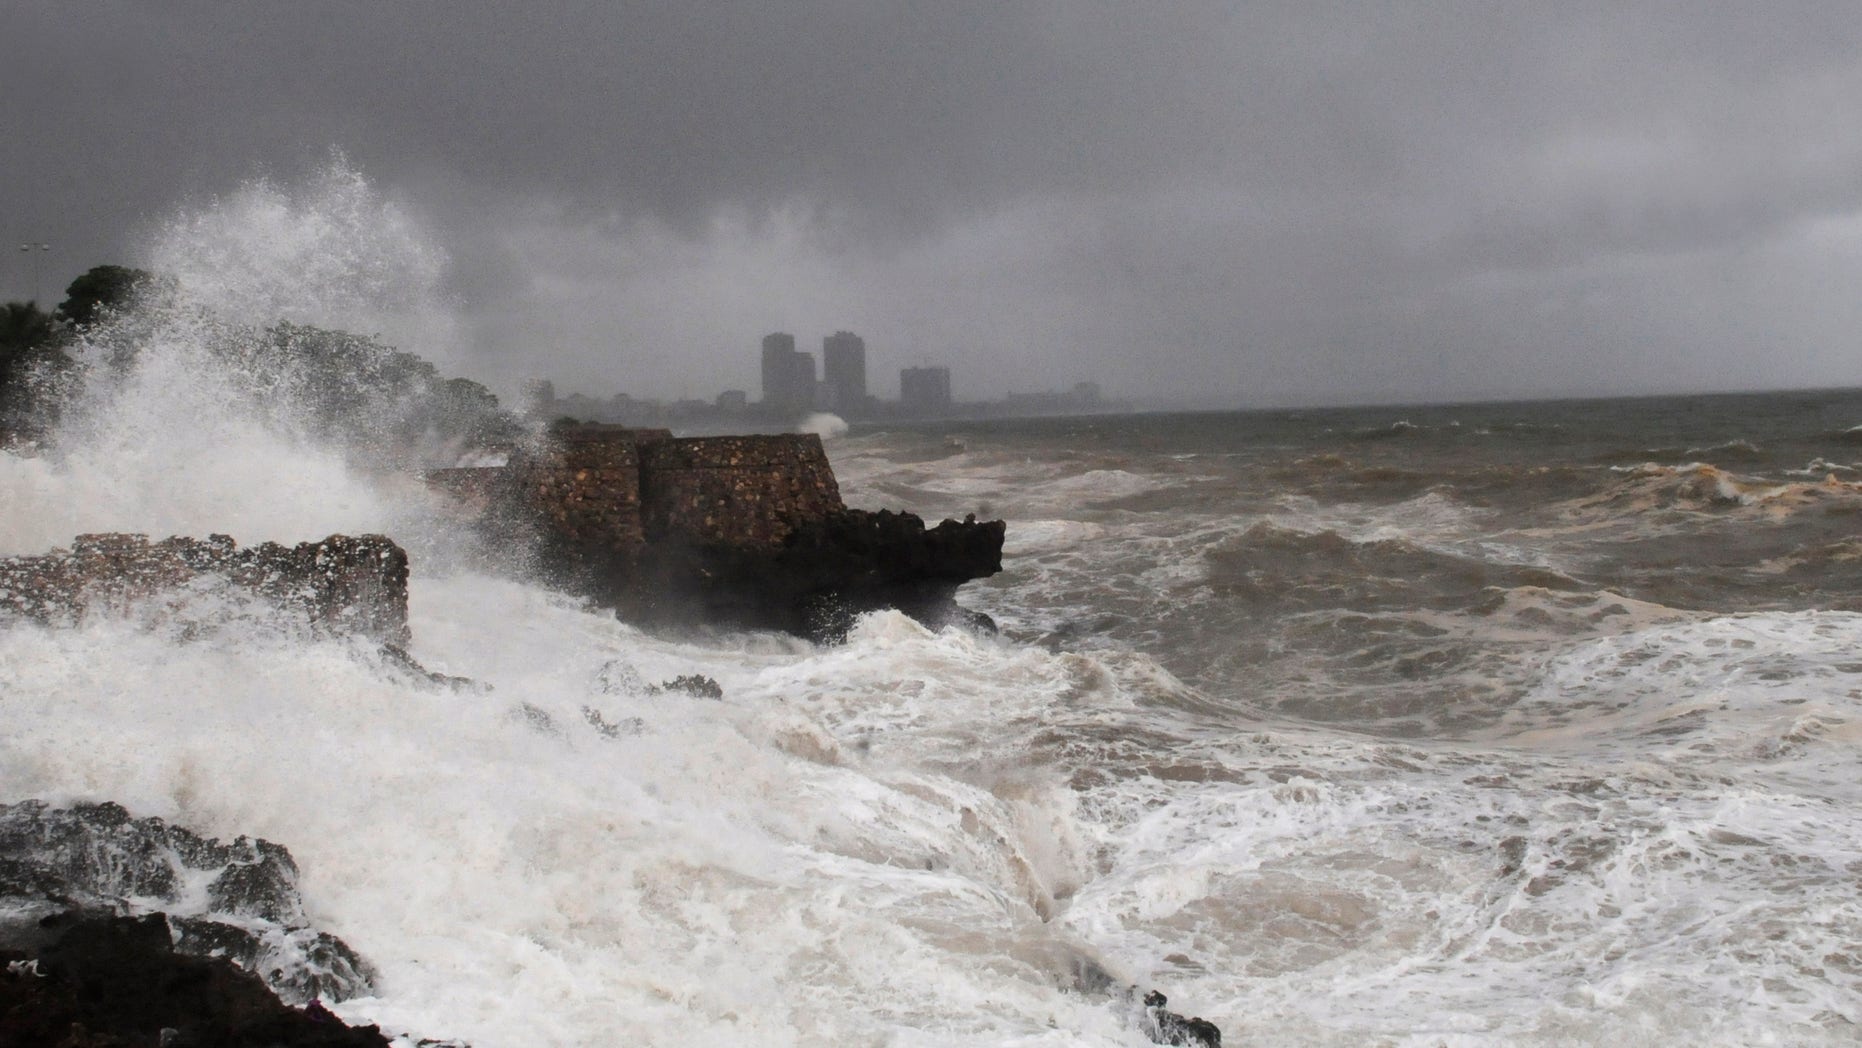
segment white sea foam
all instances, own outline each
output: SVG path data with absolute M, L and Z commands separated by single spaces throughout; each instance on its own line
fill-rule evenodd
M 1012 534 L 1006 538 L 1005 553 L 1010 556 L 1023 557 L 1074 549 L 1099 540 L 1106 534 L 1105 526 L 1088 522 L 1065 520 L 1018 520 Z
M 822 652 L 789 642 L 709 649 L 651 641 L 612 620 L 520 584 L 468 577 L 417 584 L 415 653 L 434 666 L 475 677 L 491 690 L 456 694 L 388 680 L 339 644 L 180 644 L 105 623 L 66 634 L 20 628 L 3 635 L 10 730 L 0 748 L 10 793 L 54 799 L 107 798 L 220 835 L 256 833 L 292 847 L 315 921 L 347 939 L 383 970 L 382 997 L 345 1003 L 344 1014 L 487 1045 L 594 1045 L 621 1020 L 636 1044 L 682 1044 L 727 1036 L 766 1045 L 930 1033 L 944 1043 L 996 1044 L 1045 1036 L 1052 1020 L 1080 1043 L 1120 1043 L 1112 1015 L 1059 990 L 1074 944 L 1042 922 L 1058 891 L 1083 879 L 1073 795 L 1036 770 L 999 768 L 994 782 L 960 780 L 926 768 L 988 741 L 985 713 L 1014 701 L 1029 718 L 1078 695 L 1070 660 L 924 630 L 893 614 L 868 620 L 851 646 Z M 647 682 L 696 671 L 719 679 L 727 700 L 602 692 L 598 672 L 612 658 L 626 659 Z M 585 719 L 584 707 L 630 729 L 607 738 Z
M 824 439 L 843 437 L 848 431 L 848 423 L 840 416 L 829 413 L 815 413 L 809 415 L 797 425 L 796 432 L 815 435 Z
M 1793 1022 L 1811 1044 L 1818 1014 L 1850 1014 L 1846 976 L 1754 998 L 1729 1019 L 1723 1000 L 1766 972 L 1814 962 L 1862 930 L 1844 874 L 1860 834 L 1828 836 L 1831 811 L 1753 780 L 1711 793 L 1622 771 L 1583 787 L 1600 736 L 1645 738 L 1644 711 L 1584 716 L 1578 761 L 1514 734 L 1473 753 L 1340 740 L 1265 725 L 1242 737 L 1144 713 L 1139 680 L 1117 664 L 925 630 L 894 614 L 868 617 L 848 647 L 821 650 L 773 638 L 704 646 L 663 642 L 520 583 L 465 577 L 416 582 L 416 655 L 492 690 L 442 692 L 387 679 L 342 645 L 223 641 L 180 645 L 104 622 L 67 634 L 17 628 L 2 638 L 10 729 L 0 748 L 10 790 L 54 800 L 108 798 L 218 834 L 256 833 L 287 844 L 299 859 L 312 916 L 383 968 L 382 997 L 345 1003 L 345 1015 L 491 1046 L 600 1044 L 622 1016 L 632 1044 L 678 1044 L 726 1037 L 758 1043 L 1131 1044 L 1130 1033 L 1104 1003 L 1062 992 L 1068 957 L 1093 955 L 1123 978 L 1165 985 L 1243 1042 L 1332 1043 L 1449 1023 L 1466 1044 L 1599 1042 L 1675 1016 L 1672 999 L 1713 1005 L 1719 1028 L 1684 1027 L 1708 1043 L 1732 1043 Z M 1773 638 L 1771 656 L 1810 638 L 1829 652 L 1828 680 L 1862 631 L 1851 616 L 1740 627 Z M 714 675 L 727 699 L 601 691 L 600 668 L 618 657 L 650 682 L 688 671 Z M 1636 681 L 1629 698 L 1686 682 L 1671 668 L 1578 653 L 1561 672 Z M 1144 750 L 1047 750 L 1041 734 L 1149 721 Z M 1745 634 L 1697 634 L 1693 654 L 1744 651 L 1757 679 L 1768 650 L 1730 647 Z M 1752 925 L 1784 929 L 1764 965 L 1742 959 Z M 1156 761 L 1227 770 L 1198 783 L 1141 773 Z M 1115 777 L 1082 793 L 1059 778 L 1073 762 Z M 1780 860 L 1793 864 L 1792 896 L 1769 893 Z M 630 730 L 606 738 L 583 717 L 583 706 Z M 1727 662 L 1680 671 L 1724 676 Z
M 1644 760 L 1659 754 L 1663 762 L 1685 766 L 1739 766 L 1747 776 L 1812 778 L 1818 791 L 1862 795 L 1862 757 L 1842 740 L 1862 735 L 1862 664 L 1855 655 L 1862 638 L 1862 614 L 1805 611 L 1721 617 L 1649 628 L 1593 640 L 1553 662 L 1508 723 L 1534 748 L 1578 746 L 1594 759 Z

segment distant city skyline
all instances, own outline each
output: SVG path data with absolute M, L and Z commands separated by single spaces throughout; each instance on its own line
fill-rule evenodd
M 765 423 L 791 421 L 819 411 L 837 414 L 851 421 L 950 417 L 967 414 L 1050 414 L 1089 413 L 1131 409 L 1131 402 L 1104 399 L 1099 383 L 1081 380 L 1065 390 L 1008 391 L 998 397 L 963 401 L 952 396 L 952 370 L 946 366 L 907 366 L 899 371 L 899 397 L 887 399 L 866 391 L 865 340 L 844 328 L 823 338 L 823 355 L 827 363 L 818 379 L 813 355 L 798 348 L 793 333 L 773 331 L 761 337 L 759 361 L 762 381 L 759 397 L 737 388 L 724 389 L 707 398 L 687 396 L 671 399 L 638 396 L 623 390 L 604 397 L 575 389 L 560 394 L 553 379 L 534 379 L 526 385 L 523 408 L 529 414 L 594 421 L 656 425 L 690 421 L 752 420 Z

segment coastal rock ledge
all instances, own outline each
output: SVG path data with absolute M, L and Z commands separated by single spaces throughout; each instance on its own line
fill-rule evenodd
M 893 607 L 933 626 L 954 622 L 987 626 L 987 619 L 956 606 L 953 595 L 962 583 L 999 572 L 1006 526 L 1003 521 L 947 520 L 930 528 L 915 514 L 847 508 L 819 437 L 808 434 L 674 438 L 666 431 L 588 424 L 555 427 L 538 446 L 515 449 L 504 466 L 431 471 L 427 483 L 448 495 L 501 546 L 519 536 L 540 553 L 542 569 L 556 582 L 613 607 L 629 620 L 648 625 L 704 624 L 782 630 L 818 640 L 840 639 L 860 612 Z
M 225 534 L 202 539 L 174 537 L 152 542 L 145 535 L 106 533 L 78 535 L 69 547 L 40 555 L 0 559 L 0 619 L 16 617 L 51 625 L 72 625 L 96 613 L 119 615 L 150 607 L 162 622 L 197 627 L 238 612 L 238 605 L 256 600 L 319 632 L 360 635 L 398 648 L 408 643 L 408 555 L 387 536 L 334 536 L 289 547 L 270 542 L 243 549 Z
M 84 804 L 63 808 L 27 801 L 0 807 L 0 1045 L 87 1048 L 282 1046 L 286 1048 L 385 1048 L 389 1041 L 373 1027 L 347 1028 L 321 1004 L 374 992 L 372 969 L 344 941 L 309 926 L 298 890 L 298 867 L 283 846 L 246 836 L 223 842 L 153 818 L 134 818 L 116 803 Z

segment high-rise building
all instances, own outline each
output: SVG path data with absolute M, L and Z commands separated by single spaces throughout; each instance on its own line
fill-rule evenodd
M 795 352 L 793 335 L 785 333 L 770 333 L 762 339 L 761 367 L 763 398 L 765 403 L 772 404 L 786 399 L 789 389 L 792 367 L 790 359 Z
M 900 375 L 900 404 L 903 411 L 910 415 L 938 415 L 948 413 L 952 404 L 950 374 L 948 367 L 916 367 L 903 369 Z
M 763 404 L 766 409 L 784 412 L 806 411 L 814 406 L 816 378 L 814 359 L 811 354 L 795 351 L 793 335 L 785 333 L 773 333 L 765 336 L 762 342 L 762 368 Z
M 845 331 L 839 331 L 823 339 L 824 386 L 826 395 L 826 406 L 841 413 L 863 413 L 867 402 L 865 343 L 858 335 Z
M 794 395 L 792 403 L 797 410 L 810 410 L 818 405 L 818 382 L 815 359 L 812 353 L 796 351 L 791 359 L 792 373 L 790 381 Z

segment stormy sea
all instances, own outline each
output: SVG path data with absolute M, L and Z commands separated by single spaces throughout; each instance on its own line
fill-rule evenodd
M 304 202 L 261 187 L 163 231 L 152 254 L 195 304 L 120 332 L 140 350 L 68 412 L 49 451 L 0 453 L 0 555 L 38 553 L 99 530 L 304 542 L 336 532 L 390 534 L 410 551 L 413 658 L 470 686 L 434 687 L 341 638 L 305 635 L 237 614 L 203 632 L 102 615 L 59 629 L 21 621 L 0 627 L 0 804 L 108 802 L 218 840 L 259 837 L 290 850 L 306 924 L 346 942 L 373 974 L 364 991 L 327 1005 L 348 1021 L 486 1048 L 545 1046 L 1133 1046 L 1150 1044 L 1132 985 L 1217 1024 L 1227 1045 L 1851 1045 L 1862 1028 L 1862 391 L 857 426 L 826 445 L 849 505 L 1008 521 L 1004 571 L 958 593 L 1000 630 L 929 629 L 893 611 L 864 615 L 838 646 L 761 633 L 653 635 L 476 554 L 417 479 L 321 444 L 281 421 L 275 392 L 258 402 L 217 386 L 200 358 L 215 315 L 348 320 L 411 265 L 384 204 L 357 182 Z M 712 678 L 721 699 L 648 686 L 684 674 Z M 199 892 L 177 891 L 150 909 L 209 908 Z

